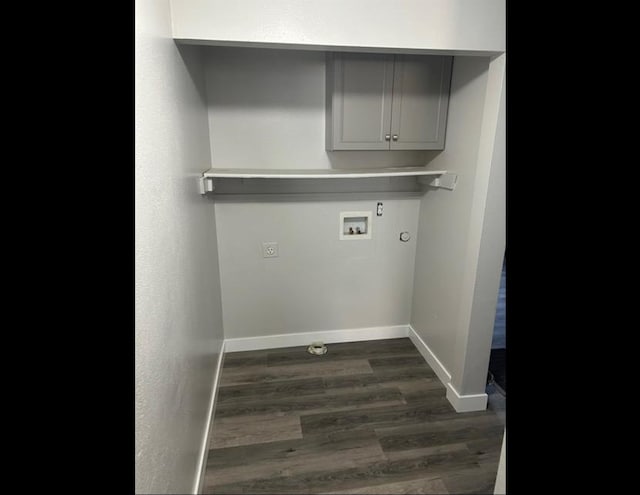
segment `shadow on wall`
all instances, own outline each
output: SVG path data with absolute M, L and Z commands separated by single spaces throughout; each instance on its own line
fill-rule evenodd
M 284 110 L 292 112 L 324 111 L 325 80 L 316 77 L 319 67 L 325 66 L 325 52 L 247 48 L 207 47 L 206 55 L 209 59 L 211 67 L 215 67 L 215 81 L 210 80 L 210 105 L 214 107 L 246 108 L 254 112 L 262 108 Z M 255 90 L 255 81 L 260 81 L 260 91 Z M 224 88 L 224 93 L 217 91 L 216 88 Z
M 202 67 L 203 54 L 201 46 L 175 44 L 179 54 L 199 96 L 200 102 L 201 105 L 206 108 L 207 104 L 207 98 L 204 73 Z

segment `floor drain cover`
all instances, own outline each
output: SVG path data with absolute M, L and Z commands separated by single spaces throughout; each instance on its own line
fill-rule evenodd
M 328 350 L 326 346 L 323 342 L 314 342 L 308 347 L 307 351 L 311 354 L 317 355 L 321 355 L 326 354 Z

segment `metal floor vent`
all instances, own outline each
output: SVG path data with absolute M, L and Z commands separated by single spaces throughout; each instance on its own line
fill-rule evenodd
M 317 355 L 322 355 L 326 354 L 328 350 L 326 346 L 323 342 L 312 342 L 307 349 L 307 350 L 310 354 Z

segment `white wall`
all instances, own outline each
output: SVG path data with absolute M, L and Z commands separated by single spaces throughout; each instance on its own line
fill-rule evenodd
M 374 219 L 374 238 L 370 241 L 338 241 L 338 216 L 340 211 L 375 210 L 376 200 L 353 202 L 324 196 L 322 201 L 248 202 L 223 202 L 216 205 L 225 334 L 227 338 L 404 324 L 409 323 L 415 242 L 401 243 L 398 238 L 401 230 L 416 232 L 418 199 L 385 199 L 385 215 Z M 213 166 L 245 168 L 350 168 L 378 166 L 425 164 L 436 152 L 329 152 L 325 150 L 325 55 L 319 52 L 236 48 L 207 48 L 207 86 L 210 134 Z M 280 242 L 280 259 L 262 259 L 261 242 L 271 240 Z
M 190 41 L 207 40 L 219 43 L 256 43 L 297 44 L 309 47 L 345 47 L 351 49 L 361 47 L 402 50 L 451 50 L 463 52 L 503 52 L 505 48 L 505 0 L 497 0 L 269 0 L 172 0 L 174 38 Z
M 325 147 L 325 56 L 324 52 L 262 49 L 207 47 L 207 90 L 213 167 L 223 168 L 285 168 L 312 169 L 372 167 L 400 165 L 423 165 L 439 153 L 432 151 L 353 151 L 326 152 Z
M 418 198 L 390 199 L 388 194 L 369 196 L 367 201 L 353 201 L 362 194 L 316 195 L 295 201 L 268 201 L 264 198 L 246 197 L 241 202 L 221 201 L 216 206 L 225 336 L 229 338 L 407 324 L 410 313 L 415 241 L 399 242 L 399 232 L 406 229 L 416 236 Z M 223 168 L 348 168 L 425 164 L 439 152 L 326 152 L 325 147 L 325 55 L 320 52 L 260 49 L 207 47 L 207 86 L 212 165 Z M 339 211 L 375 210 L 377 200 L 384 197 L 384 217 L 374 217 L 374 238 L 370 241 L 338 241 Z M 277 259 L 262 259 L 262 241 L 279 241 L 281 256 Z
M 411 323 L 413 327 L 451 374 L 454 363 L 454 355 L 463 278 L 463 262 L 465 257 L 475 178 L 477 157 L 487 80 L 488 58 L 455 57 L 453 67 L 446 145 L 445 151 L 431 162 L 430 167 L 446 169 L 458 174 L 458 182 L 455 191 L 440 189 L 427 192 L 421 202 Z
M 461 297 L 464 310 L 460 312 L 460 320 L 456 343 L 456 361 L 453 372 L 452 382 L 459 394 L 474 394 L 484 391 L 489 360 L 506 236 L 506 92 L 502 90 L 504 84 L 504 69 L 506 54 L 492 60 L 489 70 L 479 152 L 465 265 L 464 292 Z
M 459 175 L 456 191 L 433 191 L 426 194 L 421 204 L 411 324 L 451 375 L 451 384 L 459 395 L 474 396 L 484 393 L 501 268 L 505 244 L 505 128 L 504 55 L 494 59 L 455 57 L 453 74 L 446 150 L 431 161 L 429 167 L 446 169 Z M 486 402 L 476 400 L 473 409 Z
M 239 203 L 226 202 L 215 205 L 221 273 L 225 337 L 231 338 L 312 331 L 345 329 L 408 324 L 410 315 L 419 199 L 383 199 L 384 211 L 382 218 L 375 216 L 376 201 L 327 201 Z M 372 240 L 339 241 L 339 211 L 364 211 L 373 211 Z M 280 257 L 267 259 L 262 258 L 262 241 L 278 241 Z M 399 241 L 399 233 L 406 230 L 414 237 L 407 243 Z
M 209 165 L 210 157 L 202 72 L 198 47 L 177 48 L 171 37 L 169 1 L 136 0 L 135 59 L 135 141 L 135 333 L 135 493 L 187 493 L 193 490 L 199 464 L 216 364 L 223 337 L 216 246 L 216 233 L 213 203 L 198 195 L 195 177 Z

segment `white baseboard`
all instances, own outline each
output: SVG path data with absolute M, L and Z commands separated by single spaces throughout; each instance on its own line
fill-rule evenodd
M 242 338 L 225 339 L 226 352 L 235 352 L 308 345 L 315 341 L 321 341 L 325 343 L 336 343 L 408 337 L 408 325 L 392 326 L 321 331 L 263 336 Z
M 408 336 L 419 351 L 436 374 L 445 387 L 451 380 L 451 375 L 433 352 L 417 333 L 410 324 L 408 327 Z
M 199 468 L 196 474 L 196 478 L 194 483 L 193 492 L 196 495 L 202 494 L 203 488 L 203 484 L 205 476 L 206 464 L 209 443 L 212 430 L 215 407 L 216 400 L 224 357 L 226 350 L 226 341 L 223 341 L 220 350 L 216 369 L 211 397 L 209 407 L 204 438 L 201 447 L 199 459 Z
M 466 412 L 486 410 L 488 399 L 487 393 L 468 395 L 460 395 L 451 383 L 447 383 L 447 389 L 446 396 L 449 401 L 457 412 Z
M 465 412 L 485 410 L 487 406 L 488 397 L 486 393 L 470 395 L 460 395 L 451 383 L 451 375 L 433 352 L 421 338 L 410 324 L 408 330 L 408 336 L 447 389 L 446 396 L 449 401 L 457 412 Z

